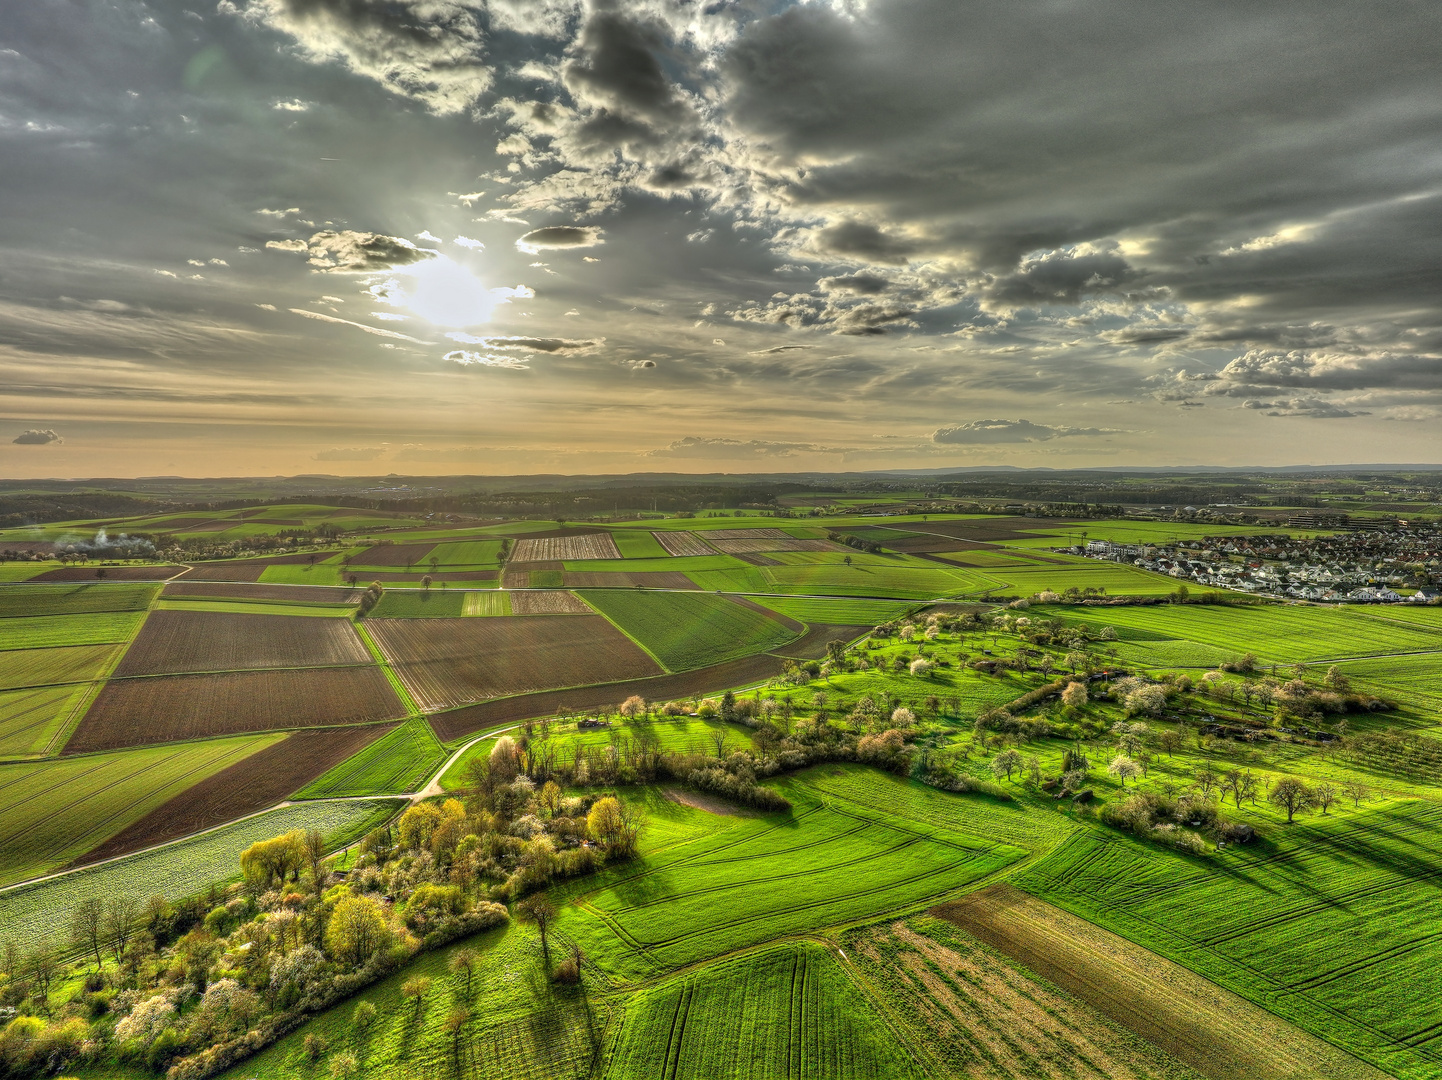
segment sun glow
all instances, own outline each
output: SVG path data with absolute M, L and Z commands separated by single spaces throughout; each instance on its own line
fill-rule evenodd
M 496 303 L 496 296 L 476 276 L 463 266 L 443 256 L 417 265 L 409 272 L 415 281 L 397 300 L 416 315 L 435 325 L 447 327 L 466 327 L 489 321 Z

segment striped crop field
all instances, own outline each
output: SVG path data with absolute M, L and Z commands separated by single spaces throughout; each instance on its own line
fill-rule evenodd
M 87 851 L 186 788 L 277 740 L 278 734 L 255 737 L 223 739 L 0 766 L 0 885 L 50 871 Z
M 129 583 L 48 584 L 46 585 L 8 585 L 0 591 L 0 620 L 18 616 L 67 615 L 102 612 L 132 612 L 145 610 L 160 587 L 151 584 Z
M 868 1080 L 879 1077 L 902 1079 L 925 1075 L 876 1010 L 852 982 L 832 949 L 811 941 L 787 944 L 737 957 L 644 990 L 627 1001 L 620 1030 L 607 1054 L 603 1075 L 608 1080 L 651 1080 L 662 1077 L 748 1078 L 752 1080 Z
M 903 601 L 772 596 L 756 598 L 758 603 L 779 613 L 802 622 L 838 625 L 874 626 L 905 615 L 915 609 L 917 605 Z
M 1016 879 L 1018 886 L 1185 966 L 1390 1073 L 1408 1079 L 1442 1075 L 1442 1049 L 1434 998 L 1415 990 L 1431 983 L 1442 961 L 1442 804 L 1414 801 L 1341 817 L 1315 817 L 1275 831 L 1266 844 L 1232 846 L 1212 859 L 1196 859 L 1093 830 L 1080 831 Z
M 672 848 L 606 872 L 598 889 L 592 882 L 563 917 L 562 927 L 582 943 L 588 955 L 615 972 L 631 978 L 644 977 L 788 934 L 857 920 L 892 910 L 917 907 L 981 880 L 1022 857 L 1021 849 L 855 806 L 839 800 L 818 801 L 799 785 L 779 785 L 795 805 L 793 813 L 746 820 L 713 836 Z
M 296 798 L 311 799 L 397 794 L 418 790 L 445 759 L 445 753 L 426 721 L 417 717 L 407 721 L 308 784 L 296 794 Z
M 465 616 L 499 616 L 512 614 L 512 608 L 509 594 L 500 590 L 475 590 L 462 593 L 463 598 L 461 614 Z
M 795 638 L 796 633 L 759 610 L 713 594 L 670 592 L 649 593 L 630 590 L 592 590 L 581 593 L 584 599 L 660 660 L 669 671 L 680 671 L 707 666 L 738 656 L 767 651 Z
M 67 646 L 118 643 L 126 642 L 136 633 L 145 617 L 143 612 L 98 612 L 85 614 L 12 617 L 0 619 L 0 650 L 36 649 Z
M 62 729 L 76 698 L 84 694 L 87 688 L 82 684 L 38 687 L 0 692 L 0 757 L 20 757 L 45 753 Z

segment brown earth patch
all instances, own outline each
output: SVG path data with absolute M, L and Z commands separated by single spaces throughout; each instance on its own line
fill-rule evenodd
M 668 787 L 662 794 L 668 801 L 718 815 L 725 816 L 752 817 L 760 816 L 757 812 L 744 808 L 712 795 Z
M 401 718 L 406 712 L 379 666 L 254 671 L 196 675 L 176 675 L 112 680 L 102 689 L 65 748 L 67 754 L 247 732 L 362 723 Z
M 827 645 L 830 641 L 838 639 L 848 642 L 854 640 L 864 632 L 862 628 L 854 625 L 830 624 L 812 624 L 811 629 L 801 637 L 772 651 L 779 656 L 798 659 L 819 659 L 827 656 Z
M 514 562 L 526 562 L 557 560 L 621 559 L 621 555 L 610 533 L 598 532 L 541 537 L 531 534 L 516 541 L 514 552 Z
M 715 554 L 715 550 L 697 535 L 688 531 L 656 531 L 651 534 L 669 555 L 681 557 L 688 556 L 703 556 Z
M 92 580 L 133 581 L 155 581 L 168 579 L 181 573 L 185 567 L 174 566 L 140 565 L 136 566 L 66 567 L 46 571 L 28 580 L 35 582 L 77 581 Z
M 731 594 L 727 594 L 726 599 L 759 613 L 779 623 L 792 632 L 799 634 L 806 629 L 806 624 L 783 614 L 764 607 L 747 597 Z
M 428 718 L 438 737 L 445 741 L 534 718 L 557 715 L 564 709 L 578 710 L 617 705 L 635 693 L 650 701 L 665 701 L 706 694 L 765 681 L 782 672 L 784 659 L 767 653 L 762 653 L 687 672 L 513 696 L 438 713 Z
M 1123 938 L 1002 882 L 933 910 L 933 914 L 956 925 L 1213 1080 L 1380 1080 L 1385 1074 L 1185 968 Z
M 354 573 L 359 582 L 379 581 L 383 583 L 409 583 L 420 587 L 423 577 L 430 577 L 433 582 L 457 582 L 492 581 L 497 579 L 499 573 L 494 570 L 454 571 L 445 571 L 431 572 L 427 569 L 418 567 L 411 572 L 353 570 L 348 573 Z
M 1023 1077 L 1050 1080 L 1140 1080 L 1157 1077 L 1196 1080 L 1199 1075 L 1064 992 L 1043 984 L 956 927 L 940 919 L 922 917 L 853 931 L 845 938 L 845 950 L 870 981 L 877 984 L 918 1043 L 945 1066 L 937 1072 L 980 1080 L 1011 1080 Z
M 594 683 L 607 679 L 647 676 L 659 671 L 653 660 L 601 615 L 530 615 L 450 619 L 386 619 L 369 622 L 367 628 L 390 660 L 393 669 L 423 709 L 437 710 L 485 699 L 548 689 L 553 687 Z
M 189 563 L 190 569 L 183 575 L 186 581 L 208 581 L 258 582 L 266 567 L 281 565 L 304 565 L 310 563 L 313 555 L 297 553 L 265 559 Z M 329 557 L 328 552 L 315 553 L 316 562 Z
M 315 778 L 394 728 L 391 723 L 299 731 L 249 756 L 189 788 L 74 861 L 73 865 L 85 865 L 169 841 L 274 806 Z
M 708 541 L 721 540 L 754 539 L 792 539 L 791 534 L 779 528 L 764 528 L 718 529 L 701 531 L 701 535 Z
M 350 560 L 355 567 L 373 567 L 412 566 L 424 563 L 435 547 L 435 544 L 394 544 L 374 546 L 358 553 Z
M 168 599 L 226 599 L 301 603 L 356 604 L 361 596 L 360 590 L 346 587 L 339 587 L 192 581 L 182 578 L 165 586 L 162 596 Z
M 151 612 L 115 673 L 116 677 L 281 668 L 369 665 L 373 660 L 348 619 L 197 611 L 161 610 Z
M 516 615 L 534 615 L 567 614 L 589 615 L 594 613 L 593 609 L 572 593 L 562 590 L 521 590 L 510 593 L 511 611 Z
M 779 560 L 758 554 L 737 554 L 732 557 L 748 564 L 759 567 L 783 565 L 783 563 Z

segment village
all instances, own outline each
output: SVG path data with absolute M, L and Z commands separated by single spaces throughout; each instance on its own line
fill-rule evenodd
M 1284 599 L 1345 603 L 1438 603 L 1442 596 L 1442 527 L 1429 523 L 1372 530 L 1357 529 L 1328 536 L 1302 538 L 1278 534 L 1214 537 L 1160 544 L 1123 544 L 1100 538 L 1056 551 L 1123 563 L 1172 576 L 1182 582 Z

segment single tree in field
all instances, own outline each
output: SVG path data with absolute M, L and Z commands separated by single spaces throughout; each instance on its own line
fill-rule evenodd
M 1169 729 L 1161 732 L 1158 736 L 1158 746 L 1170 757 L 1180 748 L 1184 740 L 1182 735 L 1178 730 Z
M 401 988 L 402 996 L 413 1000 L 414 1008 L 413 1022 L 419 1020 L 424 1001 L 430 990 L 432 982 L 431 978 L 424 976 L 415 976 L 404 981 Z
M 1017 750 L 1010 748 L 999 753 L 993 761 L 991 766 L 993 773 L 1000 778 L 1003 774 L 1007 781 L 1011 781 L 1013 772 L 1021 768 L 1023 759 Z
M 30 954 L 25 965 L 25 970 L 31 982 L 32 997 L 46 1015 L 50 1016 L 49 999 L 51 986 L 58 973 L 59 962 L 54 950 L 48 943 L 44 943 Z
M 461 1040 L 465 1025 L 470 1019 L 470 1010 L 463 1006 L 457 1005 L 448 1013 L 444 1024 L 445 1029 L 452 1039 L 452 1054 L 457 1072 L 459 1072 L 460 1064 Z
M 1288 823 L 1292 823 L 1296 813 L 1311 806 L 1314 798 L 1312 790 L 1300 779 L 1293 777 L 1283 777 L 1274 784 L 1268 795 L 1268 801 L 1278 808 L 1286 811 Z
M 1204 765 L 1198 768 L 1194 774 L 1195 785 L 1205 801 L 1210 801 L 1213 791 L 1219 790 L 1220 778 L 1216 772 L 1209 767 Z
M 89 951 L 93 954 L 97 971 L 102 967 L 101 946 L 105 937 L 104 920 L 104 902 L 100 896 L 91 895 L 81 899 L 73 909 L 71 921 L 71 942 L 78 948 Z
M 540 792 L 538 797 L 541 804 L 550 817 L 554 818 L 561 803 L 563 796 L 562 790 L 554 780 L 547 780 Z
M 1125 755 L 1119 754 L 1111 762 L 1108 767 L 1108 772 L 1118 777 L 1124 789 L 1128 780 L 1141 774 L 1141 767 L 1131 758 Z
M 422 578 L 423 591 L 429 591 L 432 583 L 432 579 L 428 574 Z
M 467 999 L 471 997 L 471 986 L 473 973 L 477 960 L 477 956 L 474 950 L 469 948 L 461 948 L 452 954 L 448 963 L 449 970 L 453 977 L 464 977 L 465 988 L 464 992 Z
M 1227 770 L 1221 777 L 1220 784 L 1223 804 L 1228 793 L 1232 795 L 1238 808 L 1240 808 L 1241 798 L 1240 791 L 1241 771 L 1235 768 Z
M 1247 770 L 1243 770 L 1238 782 L 1238 806 L 1242 798 L 1248 799 L 1255 807 L 1258 794 L 1261 788 L 1260 781 Z
M 1339 794 L 1337 786 L 1333 783 L 1324 781 L 1313 788 L 1313 799 L 1314 805 L 1320 808 L 1323 815 L 1327 814 L 1331 805 L 1335 804 L 1338 800 Z
M 711 732 L 710 737 L 715 749 L 717 758 L 724 760 L 726 755 L 725 751 L 729 740 L 729 733 L 723 729 L 718 729 Z
M 140 905 L 132 897 L 115 897 L 107 905 L 104 918 L 104 932 L 118 965 L 140 916 Z
M 1064 659 L 1064 662 L 1071 673 L 1074 674 L 1081 668 L 1085 667 L 1087 660 L 1087 656 L 1083 651 L 1075 650 L 1067 653 Z
M 1346 797 L 1354 800 L 1354 809 L 1360 808 L 1360 803 L 1370 798 L 1371 793 L 1370 789 L 1365 783 L 1355 780 L 1350 780 L 1343 785 L 1342 790 Z
M 546 969 L 550 970 L 548 931 L 557 914 L 556 909 L 543 894 L 528 898 L 516 906 L 522 918 L 535 924 L 540 937 Z

